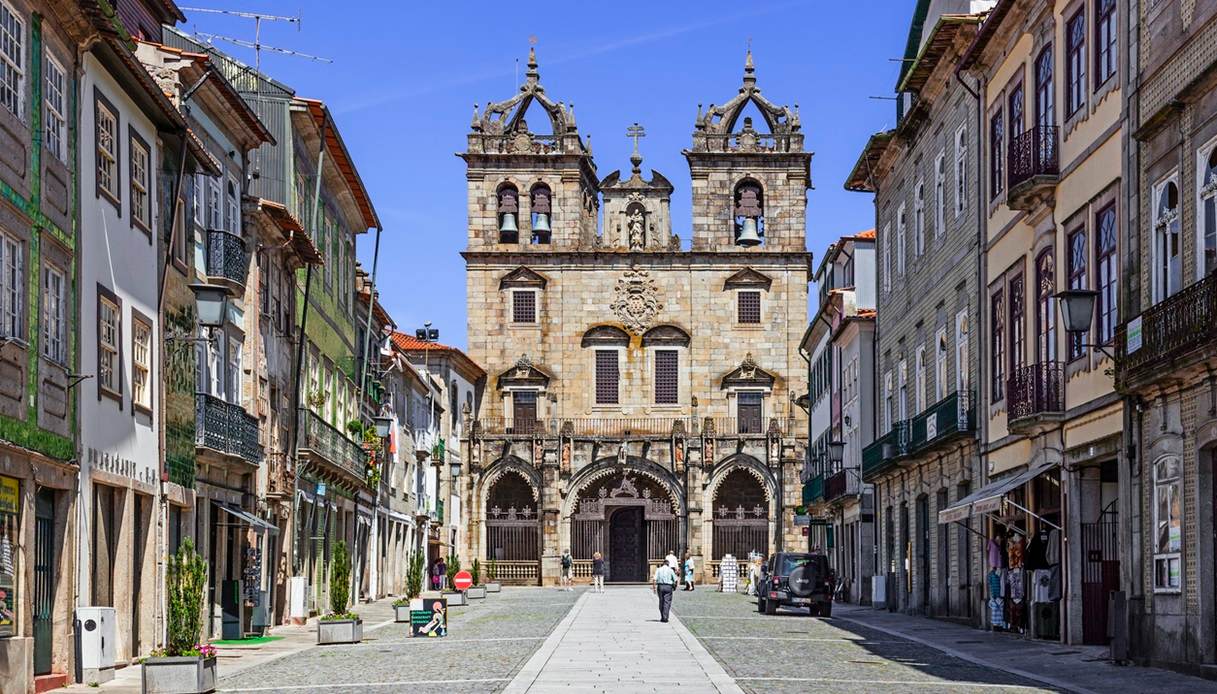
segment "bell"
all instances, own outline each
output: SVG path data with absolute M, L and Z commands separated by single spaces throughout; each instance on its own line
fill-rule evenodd
M 516 214 L 512 212 L 505 212 L 500 215 L 500 220 L 499 229 L 500 233 L 514 233 L 518 232 L 518 229 L 516 221 Z
M 548 213 L 536 213 L 536 219 L 533 228 L 533 232 L 543 232 L 547 233 L 551 231 Z
M 745 217 L 740 232 L 736 240 L 736 244 L 741 246 L 750 247 L 759 245 L 763 242 L 758 233 L 757 224 L 757 219 L 754 217 Z

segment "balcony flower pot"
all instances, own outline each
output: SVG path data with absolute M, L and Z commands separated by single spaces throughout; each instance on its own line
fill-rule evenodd
M 442 596 L 447 599 L 447 603 L 448 607 L 467 605 L 467 600 L 465 595 L 463 592 L 455 591 L 443 591 Z
M 467 599 L 484 599 L 486 596 L 487 590 L 485 586 L 472 586 L 465 591 Z
M 497 593 L 501 592 L 502 588 L 501 584 L 497 582 L 488 582 L 484 587 L 487 593 Z
M 323 618 L 318 621 L 318 645 L 359 643 L 362 639 L 362 620 L 356 617 L 352 618 L 329 619 Z
M 210 656 L 194 655 L 196 656 L 150 657 L 143 660 L 141 690 L 145 694 L 198 694 L 215 691 L 217 676 L 217 659 L 214 655 Z

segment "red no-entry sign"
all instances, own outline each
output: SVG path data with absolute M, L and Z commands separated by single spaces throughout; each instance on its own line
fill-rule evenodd
M 453 582 L 455 588 L 460 591 L 464 591 L 473 585 L 472 575 L 467 571 L 461 570 L 454 575 Z

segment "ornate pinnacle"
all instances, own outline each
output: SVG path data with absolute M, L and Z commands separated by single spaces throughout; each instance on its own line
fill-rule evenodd
M 478 103 L 475 102 L 473 108 L 472 127 L 475 131 L 480 129 L 480 121 L 478 113 Z
M 535 81 L 539 78 L 538 65 L 535 50 L 535 46 L 530 46 L 527 66 L 528 70 L 526 74 L 530 81 Z
M 755 73 L 755 68 L 751 51 L 749 47 L 746 54 L 746 57 L 744 73 L 744 82 L 748 85 L 756 82 Z

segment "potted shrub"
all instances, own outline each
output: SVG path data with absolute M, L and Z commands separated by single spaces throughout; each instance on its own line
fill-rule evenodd
M 488 581 L 485 585 L 486 592 L 491 593 L 496 593 L 501 592 L 501 584 L 497 582 L 497 564 L 494 559 L 490 559 L 487 564 L 487 570 L 486 572 Z
M 481 569 L 479 560 L 475 558 L 472 563 L 470 570 L 473 585 L 465 591 L 467 599 L 484 599 L 486 596 L 486 590 L 485 586 L 481 585 Z
M 405 594 L 394 601 L 395 622 L 407 624 L 410 620 L 410 604 L 413 599 L 419 597 L 422 587 L 423 566 L 424 560 L 422 552 L 412 552 L 410 556 L 407 571 Z
M 318 622 L 318 644 L 359 643 L 362 639 L 362 621 L 357 614 L 347 611 L 350 583 L 350 559 L 345 542 L 339 541 L 335 545 L 330 578 L 330 613 L 321 617 Z
M 203 600 L 207 576 L 207 563 L 196 553 L 191 539 L 184 539 L 176 556 L 172 555 L 168 558 L 166 581 L 166 597 L 168 605 L 168 639 L 164 648 L 155 650 L 143 661 L 141 686 L 143 692 L 150 694 L 164 694 L 175 693 L 194 694 L 214 691 L 216 687 L 216 648 L 197 642 L 202 629 Z
M 443 597 L 447 598 L 449 607 L 456 606 L 462 606 L 467 604 L 465 593 L 455 590 L 453 582 L 456 573 L 461 570 L 461 566 L 459 558 L 455 553 L 449 556 L 446 566 L 446 579 L 445 588 L 442 593 Z

